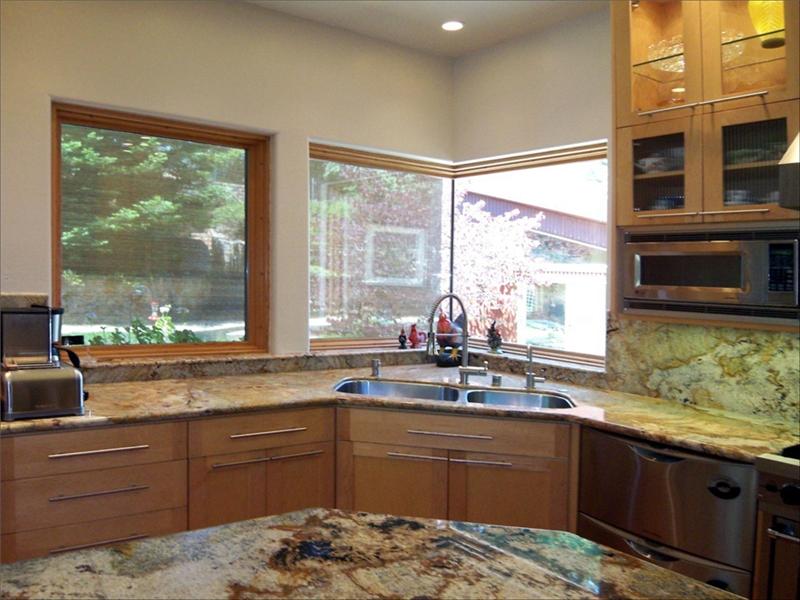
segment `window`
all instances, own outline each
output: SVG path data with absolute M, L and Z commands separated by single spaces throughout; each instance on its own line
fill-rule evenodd
M 362 345 L 394 344 L 401 326 L 425 325 L 431 304 L 438 294 L 452 290 L 466 302 L 471 338 L 481 340 L 494 320 L 508 351 L 520 350 L 529 343 L 543 355 L 599 365 L 605 352 L 607 248 L 607 164 L 605 143 L 558 149 L 509 158 L 457 164 L 444 169 L 440 165 L 320 145 L 311 147 L 311 316 L 309 328 L 313 346 L 320 347 L 320 339 L 357 340 Z
M 128 348 L 145 345 L 149 354 L 154 343 L 172 349 L 208 351 L 267 349 L 266 292 L 267 137 L 160 119 L 60 104 L 54 106 L 54 299 L 65 308 L 62 334 L 82 336 L 86 346 Z
M 310 337 L 317 348 L 321 339 L 385 339 L 384 345 L 395 345 L 400 329 L 423 321 L 436 296 L 449 288 L 450 182 L 440 177 L 315 159 L 310 161 Z
M 605 353 L 607 241 L 607 159 L 596 159 L 459 178 L 455 184 L 454 291 L 464 298 L 470 319 L 470 330 L 480 336 L 495 320 L 505 343 L 526 344 L 554 351 L 599 356 Z

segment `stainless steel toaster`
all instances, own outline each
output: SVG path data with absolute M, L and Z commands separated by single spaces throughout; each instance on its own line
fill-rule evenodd
M 71 366 L 64 365 L 54 368 L 35 368 L 2 370 L 2 419 L 8 421 L 28 418 L 79 415 L 84 415 L 84 401 L 83 378 L 81 371 Z

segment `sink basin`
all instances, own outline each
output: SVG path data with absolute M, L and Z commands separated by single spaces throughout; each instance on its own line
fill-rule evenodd
M 346 379 L 336 384 L 333 391 L 345 393 L 398 397 L 456 402 L 459 398 L 460 393 L 459 389 L 437 384 L 395 382 L 363 379 Z
M 546 392 L 541 393 L 536 392 L 489 390 L 475 390 L 467 392 L 466 398 L 468 403 L 479 403 L 487 405 L 507 406 L 528 408 L 555 409 L 569 409 L 575 406 L 567 396 Z

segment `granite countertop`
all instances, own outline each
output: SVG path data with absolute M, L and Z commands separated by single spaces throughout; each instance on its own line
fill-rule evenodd
M 571 421 L 664 444 L 670 444 L 731 459 L 752 462 L 757 455 L 800 442 L 796 424 L 762 417 L 688 405 L 625 393 L 552 382 L 542 385 L 542 390 L 560 390 L 569 394 L 577 406 L 566 410 L 544 410 L 343 394 L 332 392 L 335 383 L 344 377 L 367 377 L 369 368 L 320 370 L 94 384 L 86 386 L 90 393 L 85 416 L 26 420 L 0 423 L 0 433 L 6 434 L 198 417 L 259 410 L 329 405 L 423 410 L 463 414 Z M 458 382 L 457 369 L 444 369 L 427 364 L 383 367 L 382 378 L 416 381 Z M 503 373 L 503 387 L 519 388 L 524 385 L 524 377 Z M 474 377 L 473 384 L 488 382 L 488 378 Z
M 256 597 L 327 598 L 423 597 L 434 598 L 614 598 L 625 597 L 668 598 L 739 598 L 731 594 L 565 532 L 377 515 L 325 509 L 312 509 L 199 530 L 0 566 L 1 597 L 8 600 L 35 597 L 85 598 L 252 598 Z

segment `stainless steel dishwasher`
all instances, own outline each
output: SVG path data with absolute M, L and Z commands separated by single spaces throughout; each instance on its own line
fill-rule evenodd
M 749 596 L 752 570 L 756 507 L 756 474 L 753 465 L 724 460 L 604 433 L 585 428 L 582 435 L 578 533 L 585 537 L 675 571 L 744 596 Z

